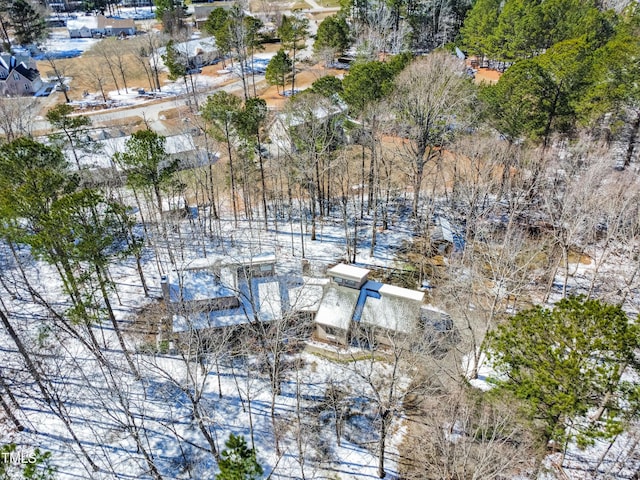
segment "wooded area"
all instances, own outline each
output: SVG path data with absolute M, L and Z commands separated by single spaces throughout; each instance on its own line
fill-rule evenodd
M 51 130 L 40 136 L 31 99 L 0 98 L 0 318 L 3 334 L 0 407 L 5 452 L 27 452 L 33 468 L 0 458 L 0 473 L 8 478 L 351 478 L 464 479 L 519 478 L 637 478 L 640 398 L 638 379 L 640 187 L 637 140 L 640 123 L 640 11 L 637 3 L 615 5 L 567 0 L 368 2 L 353 0 L 317 21 L 308 13 L 281 8 L 267 20 L 244 5 L 213 9 L 201 30 L 214 36 L 220 61 L 235 69 L 238 89 L 200 90 L 196 62 L 179 49 L 187 28 L 182 5 L 168 0 L 155 5 L 165 29 L 129 41 L 101 40 L 90 53 L 101 66 L 85 71 L 87 82 L 107 100 L 109 85 L 130 90 L 127 50 L 133 44 L 151 91 L 162 91 L 161 58 L 171 80 L 184 85 L 185 108 L 176 108 L 178 120 L 159 132 L 147 117 L 132 127 L 100 168 L 91 162 L 105 152 L 96 134 L 111 131 L 66 102 L 44 111 Z M 396 329 L 359 329 L 346 349 L 314 338 L 313 301 L 305 290 L 312 278 L 324 293 L 327 268 L 342 262 L 367 267 L 374 281 L 424 291 L 430 307 L 452 319 L 451 325 L 425 322 L 408 338 Z M 168 301 L 161 287 L 170 275 L 206 267 L 225 292 L 213 302 Z M 298 80 L 313 62 L 335 67 L 348 54 L 350 63 L 342 76 L 323 76 L 306 88 Z M 243 321 L 200 328 L 196 320 L 231 306 L 242 309 Z M 281 41 L 263 72 L 254 61 L 267 38 Z M 474 70 L 487 65 L 503 72 L 495 85 L 478 82 Z M 267 82 L 283 94 L 281 109 L 261 96 Z M 25 33 L 9 22 L 2 35 L 9 43 Z M 257 257 L 273 253 L 276 266 L 260 270 Z M 176 136 L 187 139 L 188 148 L 174 149 Z M 176 318 L 184 320 L 188 328 L 175 330 Z M 260 317 L 266 307 L 277 319 Z M 11 10 L 0 6 L 2 21 Z

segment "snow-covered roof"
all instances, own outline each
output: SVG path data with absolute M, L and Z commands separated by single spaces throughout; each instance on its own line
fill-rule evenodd
M 200 330 L 210 328 L 219 328 L 245 324 L 256 321 L 267 322 L 279 319 L 282 315 L 282 303 L 283 281 L 277 277 L 265 277 L 263 278 L 254 278 L 249 281 L 240 280 L 236 293 L 239 301 L 239 307 L 208 311 L 183 312 L 173 315 L 173 332 L 178 333 L 193 330 Z
M 384 294 L 383 290 L 387 287 L 392 287 L 394 293 L 398 293 L 396 289 L 412 292 L 411 290 L 395 287 L 388 285 L 384 285 L 380 290 L 381 298 L 367 297 L 359 324 L 382 328 L 391 332 L 411 333 L 416 326 L 420 315 L 420 310 L 422 298 L 418 299 L 418 295 L 404 296 Z M 422 294 L 422 292 L 414 292 Z
M 183 265 L 183 269 L 210 269 L 224 267 L 228 267 L 255 266 L 267 264 L 276 264 L 276 255 L 270 251 L 253 255 L 232 256 L 212 255 L 205 258 L 201 258 L 193 259 Z
M 188 39 L 186 42 L 174 43 L 173 46 L 178 53 L 191 57 L 208 53 L 212 54 L 217 52 L 216 42 L 214 37 L 210 36 L 209 37 Z M 166 47 L 160 47 L 158 50 L 158 54 L 157 59 L 159 63 L 159 66 L 163 66 L 164 62 L 162 56 L 166 54 Z
M 308 277 L 303 279 L 303 284 L 289 289 L 289 301 L 290 307 L 293 311 L 302 312 L 317 312 L 324 293 L 324 286 L 330 283 L 328 279 L 309 278 Z
M 424 298 L 424 292 L 409 289 L 386 284 L 382 284 L 384 285 L 377 291 L 383 296 L 391 296 L 403 299 L 409 300 L 416 301 L 421 303 Z
M 282 313 L 282 300 L 280 290 L 280 283 L 276 280 L 272 281 L 261 282 L 257 284 L 258 288 L 258 303 L 257 307 L 260 319 L 263 321 L 274 321 L 281 317 Z
M 126 152 L 126 142 L 132 137 L 128 136 L 110 138 L 94 141 L 95 151 L 87 154 L 83 153 L 79 156 L 79 161 L 82 166 L 92 168 L 110 168 L 113 166 L 112 157 L 116 152 Z M 189 134 L 181 134 L 166 137 L 165 146 L 165 150 L 168 155 L 173 155 L 182 154 L 195 151 L 196 149 L 193 137 Z M 72 152 L 65 150 L 66 158 L 72 158 Z M 72 169 L 75 162 L 71 162 Z
M 249 266 L 254 265 L 275 264 L 276 260 L 276 257 L 274 253 L 260 253 L 255 255 L 251 255 L 232 258 L 227 259 L 224 263 L 228 265 Z
M 207 300 L 219 298 L 235 296 L 235 292 L 221 283 L 219 278 L 212 272 L 205 270 L 185 270 L 178 273 L 174 272 L 168 279 L 170 300 L 172 302 L 186 302 Z
M 366 278 L 370 271 L 370 270 L 359 267 L 354 266 L 341 263 L 327 270 L 327 274 L 331 276 L 335 276 L 341 278 L 352 280 L 359 282 Z
M 98 29 L 98 18 L 95 16 L 81 16 L 76 18 L 71 18 L 67 20 L 67 25 L 68 29 L 79 30 L 83 28 L 92 29 Z
M 359 290 L 341 287 L 330 284 L 326 291 L 318 309 L 315 319 L 316 323 L 345 330 L 349 328 L 358 298 L 360 293 Z

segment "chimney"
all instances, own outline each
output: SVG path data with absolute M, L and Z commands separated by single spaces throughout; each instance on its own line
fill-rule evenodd
M 170 302 L 170 294 L 168 276 L 166 275 L 162 275 L 161 278 L 161 286 L 163 297 L 166 303 L 167 307 L 169 306 Z

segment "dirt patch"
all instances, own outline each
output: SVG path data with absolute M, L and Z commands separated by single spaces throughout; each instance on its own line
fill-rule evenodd
M 493 84 L 497 83 L 502 74 L 502 73 L 496 70 L 492 70 L 487 68 L 479 68 L 475 76 L 475 82 L 478 84 L 484 83 L 487 84 Z
M 337 77 L 344 75 L 344 71 L 335 69 L 326 68 L 321 62 L 296 73 L 295 81 L 295 89 L 307 89 L 318 79 L 329 75 Z M 269 86 L 259 95 L 266 101 L 268 106 L 277 109 L 282 109 L 287 101 L 287 97 L 281 94 L 281 88 L 276 86 Z M 285 85 L 285 91 L 291 89 L 291 82 Z
M 592 259 L 589 255 L 579 252 L 571 250 L 568 255 L 568 262 L 573 264 L 578 263 L 584 265 L 589 265 L 592 263 Z

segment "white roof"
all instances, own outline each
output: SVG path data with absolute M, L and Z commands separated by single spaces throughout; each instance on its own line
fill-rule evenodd
M 303 285 L 289 289 L 289 301 L 291 309 L 298 312 L 317 312 L 324 293 L 324 286 L 329 283 L 329 279 L 305 278 Z
M 272 282 L 258 283 L 258 307 L 259 317 L 261 321 L 271 321 L 276 320 L 282 316 L 282 305 L 280 293 L 280 284 L 276 281 L 270 281 Z
M 420 301 L 416 301 L 405 297 L 385 295 L 383 294 L 380 299 L 371 297 L 367 297 L 361 318 L 360 323 L 364 325 L 368 325 L 382 328 L 386 330 L 407 333 L 411 333 L 416 326 L 420 315 Z
M 276 257 L 274 253 L 260 253 L 255 255 L 235 257 L 230 257 L 225 261 L 225 265 L 231 265 L 246 266 L 268 264 L 276 262 Z
M 216 256 L 210 256 L 205 258 L 205 257 L 193 259 L 183 265 L 183 270 L 207 269 L 211 269 L 220 263 L 220 258 Z
M 68 19 L 67 24 L 68 29 L 82 29 L 80 28 L 97 29 L 98 27 L 98 18 L 95 16 L 81 16 L 74 19 Z
M 386 284 L 385 284 L 379 289 L 379 293 L 384 296 L 392 296 L 413 301 L 422 302 L 424 298 L 424 292 L 404 288 Z
M 315 321 L 320 324 L 345 330 L 349 328 L 352 317 L 360 292 L 359 290 L 340 287 L 334 285 L 330 285 L 321 301 Z
M 197 311 L 189 312 L 188 308 L 178 314 L 173 315 L 173 332 L 185 332 L 191 330 L 226 327 L 245 324 L 256 321 L 265 322 L 276 320 L 282 316 L 281 288 L 279 280 L 273 277 L 267 278 L 250 279 L 251 286 L 245 281 L 239 282 L 237 292 L 240 306 L 235 308 L 209 311 Z
M 205 270 L 186 270 L 179 273 L 174 273 L 169 276 L 169 290 L 171 302 L 208 300 L 212 299 L 235 296 L 235 292 L 226 286 L 220 283 L 213 273 Z
M 341 263 L 327 270 L 327 274 L 333 276 L 337 276 L 343 278 L 361 280 L 369 274 L 370 270 L 359 267 L 354 266 Z
M 82 166 L 93 168 L 109 168 L 113 166 L 112 157 L 117 152 L 126 152 L 126 142 L 132 137 L 128 136 L 123 136 L 101 140 L 94 142 L 98 151 L 94 153 L 86 154 L 79 152 L 79 161 Z M 193 138 L 190 134 L 180 134 L 166 137 L 165 148 L 166 153 L 170 155 L 194 151 L 196 149 Z M 69 150 L 65 150 L 65 155 L 70 161 L 70 167 L 74 169 L 73 153 Z

